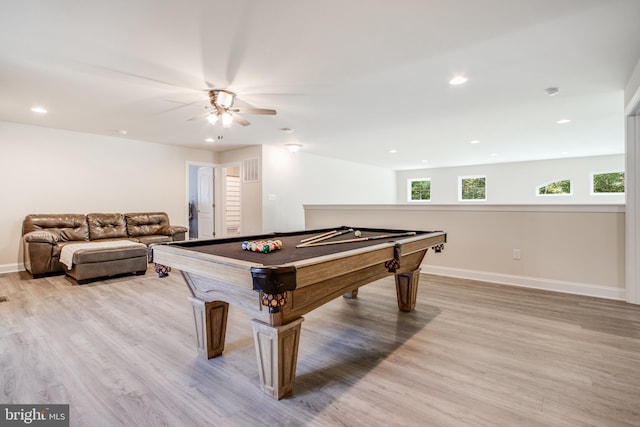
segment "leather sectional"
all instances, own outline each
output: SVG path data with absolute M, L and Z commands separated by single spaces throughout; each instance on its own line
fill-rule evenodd
M 170 225 L 168 215 L 162 211 L 148 213 L 124 213 L 56 214 L 33 214 L 25 217 L 22 230 L 23 237 L 25 269 L 35 277 L 64 272 L 80 283 L 93 279 L 130 273 L 145 274 L 147 266 L 148 246 L 157 243 L 184 240 L 187 231 L 186 227 Z M 60 257 L 65 246 L 69 246 L 65 251 L 62 263 Z

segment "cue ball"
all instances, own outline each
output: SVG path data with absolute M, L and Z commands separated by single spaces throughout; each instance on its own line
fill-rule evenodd
M 361 235 L 361 232 L 358 230 L 355 231 L 355 236 L 358 237 L 362 236 Z

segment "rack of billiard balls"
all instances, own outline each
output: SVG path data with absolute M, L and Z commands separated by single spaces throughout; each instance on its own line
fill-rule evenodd
M 242 249 L 248 251 L 263 253 L 269 253 L 278 250 L 282 249 L 283 245 L 282 240 L 260 240 L 258 241 L 246 241 L 242 242 Z

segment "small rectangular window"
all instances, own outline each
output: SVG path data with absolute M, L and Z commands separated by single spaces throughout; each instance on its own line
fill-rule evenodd
M 465 177 L 459 177 L 458 195 L 459 201 L 466 201 L 470 200 L 477 201 L 487 201 L 486 192 L 486 176 L 467 176 Z
M 558 181 L 552 182 L 538 186 L 536 194 L 540 196 L 557 195 L 572 195 L 571 180 L 560 180 Z
M 408 201 L 412 202 L 419 201 L 430 201 L 431 197 L 431 178 L 420 178 L 416 179 L 408 179 Z
M 625 179 L 624 172 L 610 172 L 608 173 L 596 173 L 592 174 L 591 184 L 592 194 L 606 194 L 625 193 Z

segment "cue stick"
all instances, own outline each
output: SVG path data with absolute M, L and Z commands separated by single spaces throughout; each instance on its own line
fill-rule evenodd
M 296 248 L 311 246 L 322 241 L 335 237 L 339 236 L 343 234 L 349 233 L 353 231 L 353 229 L 348 229 L 337 232 L 339 231 L 334 231 L 330 234 L 326 235 L 328 233 L 325 233 L 325 235 L 316 236 L 316 238 L 312 239 L 306 239 L 307 241 L 296 246 Z
M 415 232 L 406 232 L 408 233 L 396 234 L 391 234 L 381 235 L 366 237 L 351 239 L 327 242 L 310 243 L 301 247 L 309 247 L 327 245 L 337 244 L 358 242 L 372 240 L 382 239 L 387 238 L 407 236 L 412 236 L 418 234 Z
M 337 230 L 333 230 L 316 236 L 314 236 L 307 238 L 301 240 L 300 243 L 304 243 L 310 241 L 318 239 L 322 239 L 323 237 L 337 233 Z

